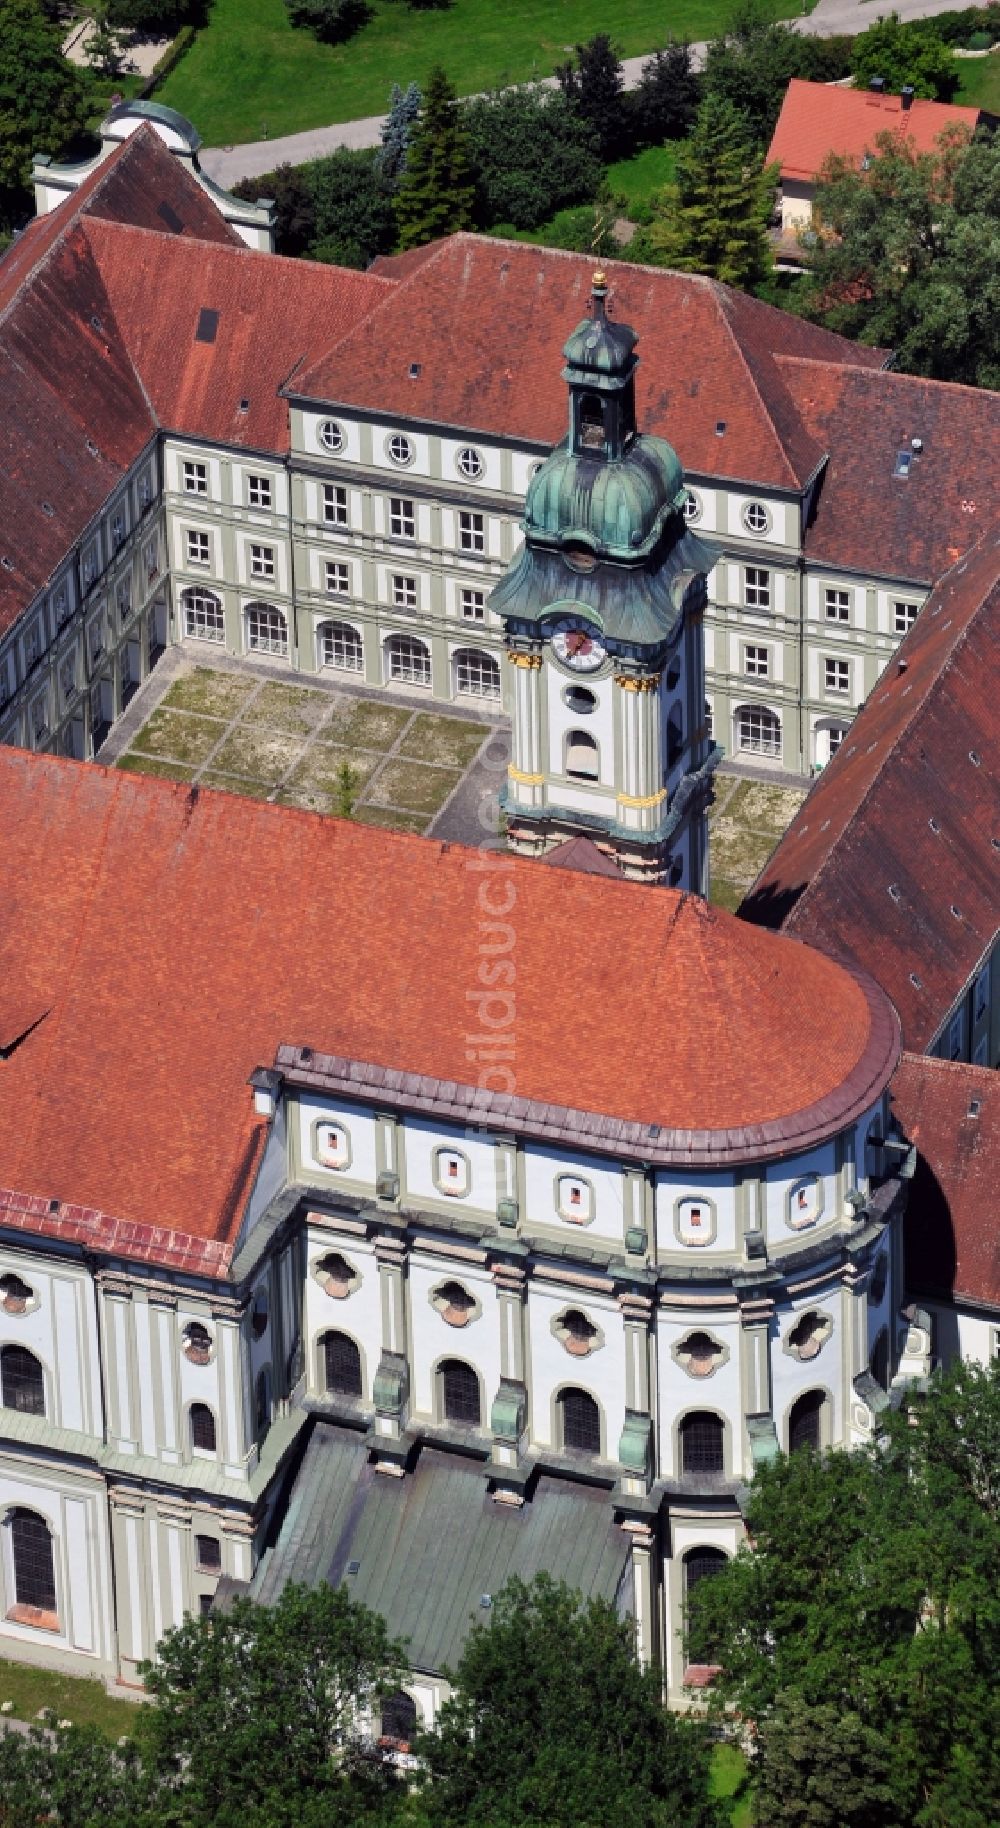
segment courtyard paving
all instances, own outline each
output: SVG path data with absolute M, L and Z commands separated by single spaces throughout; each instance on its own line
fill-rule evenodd
M 807 786 L 762 780 L 720 769 L 715 778 L 715 801 L 709 816 L 711 876 L 710 901 L 724 908 L 734 911 L 762 869 L 807 794 Z

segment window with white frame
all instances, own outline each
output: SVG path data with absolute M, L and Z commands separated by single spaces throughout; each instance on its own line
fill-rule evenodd
M 893 604 L 893 632 L 904 635 L 912 626 L 918 613 L 918 605 L 907 601 L 895 600 Z
M 71 654 L 62 661 L 59 671 L 60 684 L 65 699 L 69 699 L 73 696 L 76 685 L 76 664 L 75 655 Z
M 183 491 L 189 494 L 201 496 L 206 496 L 208 491 L 207 484 L 207 467 L 205 463 L 193 460 L 183 460 L 181 465 Z
M 349 567 L 346 562 L 327 560 L 324 567 L 326 593 L 341 596 L 347 596 L 350 592 L 350 576 Z
M 317 1161 L 323 1166 L 332 1170 L 343 1170 L 351 1164 L 351 1150 L 349 1133 L 344 1125 L 336 1122 L 320 1122 L 316 1128 L 314 1150 Z
M 438 1190 L 452 1197 L 463 1197 L 468 1194 L 470 1186 L 470 1169 L 468 1159 L 462 1152 L 446 1148 L 440 1148 L 435 1153 L 433 1161 L 434 1177 Z
M 685 495 L 683 506 L 684 519 L 691 524 L 698 521 L 703 511 L 702 501 L 696 491 L 688 488 Z
M 485 467 L 483 460 L 479 452 L 471 447 L 465 447 L 457 454 L 456 467 L 461 475 L 471 480 L 477 480 L 482 477 Z
M 400 574 L 393 574 L 391 582 L 392 590 L 392 603 L 397 608 L 413 611 L 417 609 L 418 603 L 417 581 L 414 577 Z
M 850 594 L 848 590 L 834 587 L 826 587 L 824 591 L 824 606 L 826 618 L 833 621 L 848 622 L 850 615 Z
M 746 753 L 759 754 L 773 758 L 780 758 L 782 751 L 781 722 L 775 712 L 764 706 L 743 706 L 738 709 L 736 715 L 736 745 L 738 750 Z
M 743 601 L 746 608 L 769 609 L 771 600 L 770 572 L 766 569 L 748 566 L 743 571 Z
M 103 618 L 100 611 L 90 624 L 88 631 L 88 643 L 91 660 L 96 661 L 104 650 Z
M 744 670 L 749 677 L 767 678 L 769 674 L 769 655 L 767 647 L 755 645 L 747 645 L 744 649 Z
M 462 588 L 460 592 L 460 608 L 463 619 L 481 623 L 485 621 L 485 591 L 471 588 Z
M 319 440 L 326 450 L 332 454 L 337 454 L 343 450 L 345 442 L 345 436 L 342 428 L 336 421 L 326 420 L 319 425 L 318 432 Z
M 470 511 L 459 511 L 459 542 L 461 550 L 476 553 L 485 553 L 485 522 L 483 514 Z
M 272 482 L 270 478 L 258 475 L 247 475 L 247 504 L 250 508 L 265 509 L 270 509 L 273 504 Z
M 144 561 L 148 583 L 153 584 L 159 575 L 159 544 L 158 539 L 155 534 L 147 543 L 144 549 Z
M 268 545 L 250 544 L 250 571 L 252 576 L 262 578 L 273 579 L 275 575 L 275 563 L 274 548 Z
M 132 583 L 131 574 L 127 573 L 118 580 L 116 587 L 116 602 L 119 619 L 123 623 L 128 619 L 132 608 Z
M 348 492 L 346 487 L 334 484 L 323 484 L 322 492 L 323 519 L 328 525 L 347 526 L 349 521 L 348 504 Z
M 118 550 L 124 541 L 126 533 L 124 513 L 119 512 L 113 516 L 111 524 L 111 536 L 114 549 Z
M 390 497 L 390 533 L 394 538 L 416 539 L 416 520 L 413 500 L 405 498 Z
M 455 689 L 457 696 L 469 696 L 499 701 L 501 696 L 501 679 L 499 663 L 491 654 L 473 649 L 459 649 L 454 656 Z
M 212 592 L 199 589 L 189 589 L 182 593 L 181 602 L 184 620 L 184 629 L 186 637 L 220 643 L 224 642 L 225 635 L 224 612 L 220 598 Z
M 390 436 L 386 444 L 386 451 L 391 461 L 401 467 L 408 465 L 413 461 L 415 450 L 412 442 L 406 435 L 397 433 Z
M 742 513 L 742 519 L 745 528 L 752 533 L 760 535 L 767 532 L 771 524 L 771 517 L 765 505 L 758 501 L 753 501 L 746 504 Z
M 387 677 L 391 681 L 427 688 L 431 686 L 431 658 L 429 649 L 422 641 L 405 635 L 395 634 L 388 637 L 385 647 Z
M 556 1180 L 556 1210 L 563 1219 L 580 1224 L 590 1223 L 594 1215 L 592 1186 L 586 1179 L 570 1174 L 561 1174 Z
M 53 605 L 57 629 L 63 627 L 70 615 L 70 608 L 67 588 L 63 586 L 56 591 L 53 600 Z
M 850 662 L 845 659 L 826 657 L 824 661 L 824 688 L 829 693 L 846 694 L 850 693 Z
M 252 603 L 246 609 L 247 645 L 251 651 L 282 656 L 288 653 L 288 640 L 287 621 L 283 612 L 274 606 L 263 603 Z
M 364 661 L 362 635 L 352 626 L 342 622 L 328 622 L 320 626 L 320 664 L 331 669 L 362 673 Z
M 211 560 L 210 535 L 205 531 L 188 529 L 186 533 L 186 563 L 192 567 L 209 567 Z

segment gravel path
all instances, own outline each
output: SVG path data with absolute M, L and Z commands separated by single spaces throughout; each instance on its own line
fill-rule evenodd
M 369 117 L 288 136 L 230 147 L 203 149 L 199 156 L 202 169 L 217 183 L 227 189 L 244 177 L 257 177 L 285 162 L 296 165 L 315 160 L 341 148 L 360 149 L 378 145 L 384 117 Z M 954 9 L 955 0 L 892 0 L 883 5 L 880 0 L 821 0 L 810 15 L 790 22 L 799 32 L 824 37 L 861 32 L 892 9 L 905 21 L 923 18 Z M 637 87 L 642 68 L 649 54 L 623 60 L 626 88 Z M 701 41 L 691 46 L 699 68 L 704 56 L 705 44 Z M 545 86 L 555 86 L 555 78 L 548 78 Z

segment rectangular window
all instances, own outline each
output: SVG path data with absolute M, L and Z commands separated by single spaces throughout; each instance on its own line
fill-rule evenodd
M 990 969 L 987 965 L 979 974 L 976 980 L 974 992 L 974 1020 L 979 1021 L 985 1014 L 989 1003 Z
M 111 529 L 111 536 L 114 549 L 118 550 L 124 541 L 126 532 L 124 516 L 120 512 L 112 518 Z
M 24 652 L 26 669 L 30 670 L 38 661 L 40 653 L 40 642 L 38 624 L 34 622 L 29 629 L 25 638 Z
M 769 674 L 769 661 L 768 650 L 763 646 L 747 645 L 744 650 L 744 668 L 748 676 L 759 678 L 767 678 Z
M 951 1020 L 948 1037 L 948 1053 L 951 1060 L 956 1060 L 960 1058 L 962 1052 L 963 1030 L 962 1016 L 960 1012 Z
M 330 594 L 345 596 L 349 594 L 350 586 L 349 566 L 345 562 L 326 560 L 325 565 L 325 589 Z
M 850 593 L 846 590 L 837 588 L 827 587 L 824 593 L 825 614 L 827 619 L 843 622 L 849 621 L 850 611 Z
M 744 573 L 744 607 L 760 609 L 769 609 L 771 599 L 769 570 L 757 567 L 746 567 Z
M 208 567 L 210 563 L 210 539 L 208 533 L 198 530 L 188 530 L 186 534 L 187 558 L 187 565 L 192 566 Z
M 395 607 L 410 610 L 416 610 L 418 605 L 417 588 L 417 581 L 413 577 L 394 574 L 392 578 L 392 600 Z
M 256 475 L 247 475 L 247 498 L 248 506 L 252 508 L 267 509 L 272 508 L 272 487 L 270 478 Z
M 409 539 L 416 539 L 416 528 L 414 504 L 412 500 L 392 497 L 390 501 L 390 532 L 393 537 Z
M 483 514 L 469 511 L 459 511 L 459 539 L 460 547 L 464 552 L 485 553 L 485 523 Z
M 895 633 L 904 634 L 911 628 L 917 616 L 918 606 L 914 603 L 903 601 L 893 601 L 893 629 Z
M 191 460 L 182 460 L 182 480 L 184 492 L 201 496 L 207 496 L 207 464 Z
M 463 588 L 460 594 L 460 600 L 461 614 L 464 619 L 475 622 L 485 622 L 485 592 L 477 589 Z
M 270 546 L 255 544 L 251 544 L 250 551 L 250 569 L 252 577 L 273 580 L 275 576 L 275 566 L 274 549 Z
M 826 691 L 830 693 L 845 694 L 850 693 L 850 664 L 847 660 L 837 659 L 827 657 L 824 661 L 824 682 Z
M 348 493 L 346 487 L 333 484 L 322 484 L 323 518 L 328 525 L 348 526 Z

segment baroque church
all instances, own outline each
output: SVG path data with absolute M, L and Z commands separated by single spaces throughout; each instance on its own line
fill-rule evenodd
M 639 1655 L 661 1667 L 668 1699 L 681 1705 L 712 1676 L 686 1653 L 685 1610 L 696 1582 L 740 1545 L 743 1488 L 778 1453 L 865 1442 L 909 1380 L 927 1377 L 947 1314 L 1000 1312 L 960 1190 L 970 1145 L 985 1173 L 1000 1143 L 988 1070 L 925 1057 L 965 982 L 978 916 L 970 891 L 966 943 L 930 1014 L 898 997 L 887 953 L 864 962 L 803 887 L 793 848 L 742 920 L 708 904 L 707 811 L 719 753 L 706 714 L 706 617 L 720 550 L 689 512 L 690 488 L 671 442 L 648 429 L 637 395 L 637 340 L 594 274 L 585 316 L 564 322 L 561 441 L 524 468 L 523 540 L 499 540 L 481 586 L 510 689 L 512 740 L 503 837 L 470 849 L 140 776 L 8 742 L 0 764 L 0 1639 L 7 1654 L 135 1685 L 163 1630 L 242 1591 L 267 1602 L 289 1581 L 342 1583 L 407 1641 L 411 1676 L 392 1706 L 393 1737 L 433 1717 L 464 1636 L 508 1577 L 547 1569 L 633 1618 Z M 856 724 L 870 777 L 891 769 L 914 716 L 928 729 L 943 664 L 959 675 L 997 597 L 996 543 L 957 558 Z M 151 442 L 123 376 L 124 493 L 147 572 L 139 659 L 148 667 L 158 598 L 169 617 L 167 521 L 142 518 L 140 479 L 203 461 Z M 52 310 L 68 262 L 82 284 L 110 271 L 112 234 L 99 214 L 56 250 Z M 261 546 L 220 443 L 201 465 L 228 505 L 219 540 L 234 552 Z M 932 1252 L 949 1224 L 961 1272 L 950 1281 Z M 849 741 L 816 790 L 833 792 L 855 765 Z M 94 292 L 96 371 L 113 346 Z M 992 1031 L 992 939 L 978 1033 Z M 96 563 L 125 566 L 132 524 Z M 245 412 L 208 388 L 197 411 Z M 282 470 L 274 486 L 341 489 Z M 245 415 L 274 413 L 248 379 Z M 107 491 L 81 547 L 104 537 Z M 291 384 L 293 426 L 313 424 Z M 146 345 L 146 374 L 173 384 Z M 411 483 L 420 515 L 443 512 Z M 943 1216 L 924 1183 L 955 1197 Z

